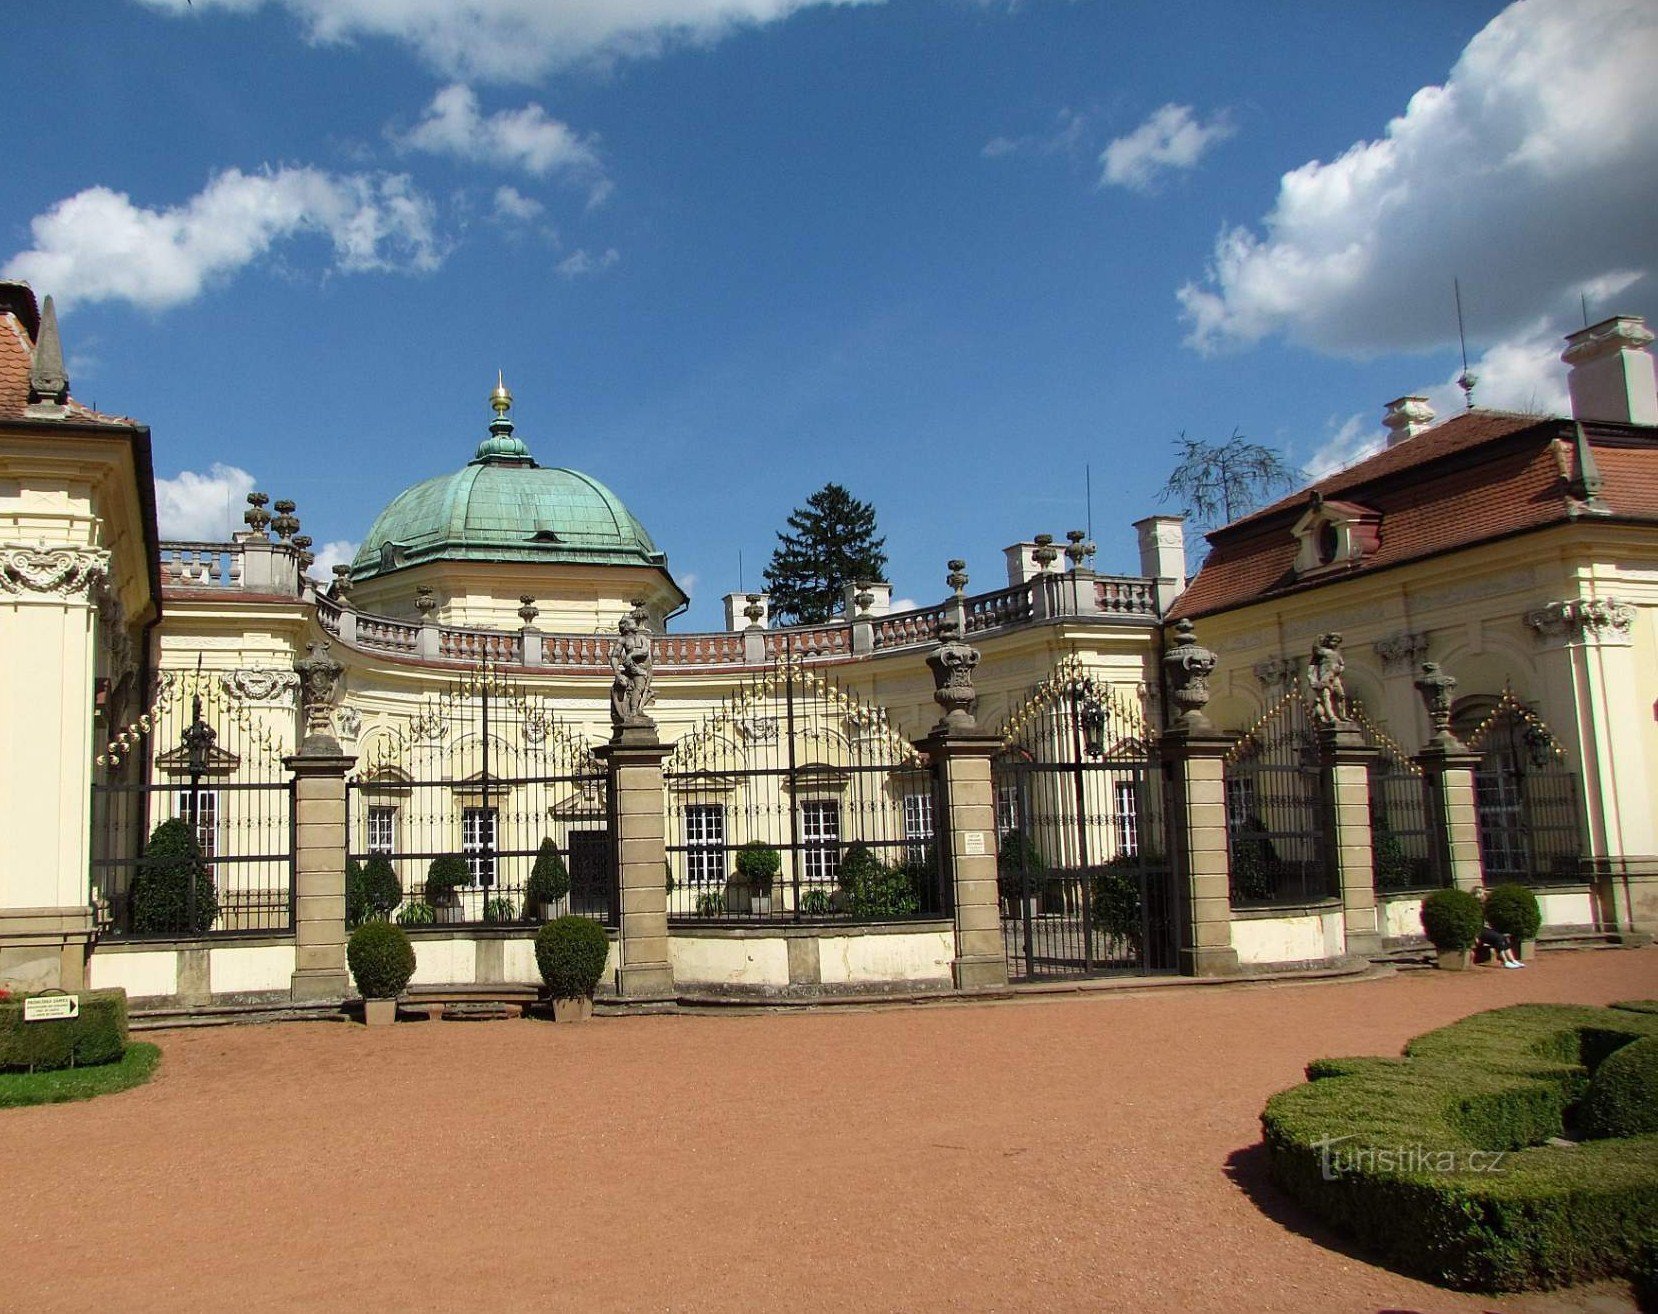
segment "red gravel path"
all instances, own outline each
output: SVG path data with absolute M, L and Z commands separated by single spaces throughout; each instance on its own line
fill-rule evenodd
M 1502 1301 L 1455 1296 L 1378 1268 L 1302 1234 L 1307 1221 L 1260 1186 L 1257 1116 L 1265 1099 L 1319 1055 L 1396 1051 L 1408 1037 L 1486 1007 L 1522 1000 L 1597 1002 L 1658 994 L 1658 950 L 1547 954 L 1526 972 L 1416 973 L 1373 982 L 1166 990 L 968 1006 L 604 1019 L 576 1028 L 537 1022 L 407 1024 L 377 1032 L 350 1025 L 292 1024 L 165 1033 L 160 1075 L 149 1087 L 80 1105 L 0 1111 L 0 1309 L 9 1310 L 702 1310 L 1046 1310 L 1325 1311 L 1547 1309 L 1559 1298 Z

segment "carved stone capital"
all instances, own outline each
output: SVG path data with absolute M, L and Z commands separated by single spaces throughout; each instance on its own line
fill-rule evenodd
M 250 702 L 270 702 L 287 699 L 300 687 L 300 674 L 295 670 L 260 668 L 240 668 L 223 673 L 220 678 L 223 688 L 235 698 Z
M 41 540 L 35 546 L 13 543 L 0 545 L 0 595 L 36 594 L 52 597 L 68 598 L 84 596 L 92 601 L 94 588 L 108 578 L 110 553 L 104 549 L 70 546 L 48 546 Z
M 1416 633 L 1400 630 L 1383 637 L 1374 643 L 1373 650 L 1381 663 L 1384 673 L 1407 673 L 1413 671 L 1425 660 L 1428 649 L 1428 636 L 1424 633 Z
M 1539 640 L 1548 646 L 1565 646 L 1579 644 L 1626 645 L 1631 642 L 1635 607 L 1617 598 L 1592 598 L 1551 602 L 1527 612 L 1523 618 L 1525 624 L 1534 631 Z

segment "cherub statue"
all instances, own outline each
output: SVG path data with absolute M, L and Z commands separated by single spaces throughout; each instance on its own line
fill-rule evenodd
M 631 615 L 621 618 L 618 637 L 612 643 L 609 660 L 614 676 L 611 694 L 611 716 L 613 724 L 618 727 L 648 723 L 645 709 L 654 699 L 652 688 L 653 661 L 650 636 Z
M 1311 710 L 1315 720 L 1325 725 L 1343 724 L 1349 719 L 1344 680 L 1345 659 L 1341 651 L 1342 634 L 1331 631 L 1319 637 L 1312 650 L 1306 673 L 1308 685 L 1313 697 Z

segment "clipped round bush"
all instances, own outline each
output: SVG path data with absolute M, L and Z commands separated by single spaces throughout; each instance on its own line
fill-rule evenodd
M 1095 928 L 1110 937 L 1124 940 L 1137 952 L 1142 938 L 1142 911 L 1138 859 L 1130 856 L 1121 856 L 1104 865 L 1091 869 L 1091 910 Z
M 391 925 L 390 921 L 368 921 L 353 931 L 345 949 L 345 958 L 351 969 L 351 979 L 356 982 L 356 992 L 366 999 L 395 999 L 407 989 L 414 972 L 414 946 L 401 926 Z
M 385 921 L 404 898 L 401 884 L 386 854 L 373 854 L 369 859 L 362 873 L 362 889 L 368 915 Z
M 1422 901 L 1420 915 L 1425 934 L 1438 950 L 1449 952 L 1466 951 L 1473 946 L 1484 923 L 1485 915 L 1479 899 L 1470 892 L 1456 888 L 1435 890 Z
M 415 952 L 406 933 L 398 926 L 386 921 L 370 921 L 352 933 L 347 946 L 348 965 L 362 997 L 366 999 L 397 998 L 405 989 L 416 968 Z
M 570 893 L 570 879 L 567 866 L 551 838 L 542 838 L 525 890 L 525 901 L 531 916 L 538 915 L 540 905 L 557 903 Z
M 1536 896 L 1530 888 L 1517 884 L 1503 884 L 1488 890 L 1484 902 L 1484 917 L 1495 930 L 1519 940 L 1531 940 L 1535 938 L 1542 924 L 1542 913 Z
M 538 930 L 534 942 L 537 965 L 550 996 L 554 998 L 591 998 L 603 975 L 609 954 L 609 939 L 602 926 L 587 917 L 563 916 L 545 924 Z
M 742 883 L 747 885 L 755 895 L 763 898 L 771 895 L 774 881 L 781 868 L 781 855 L 779 851 L 760 841 L 749 841 L 738 850 L 736 861 L 736 871 Z
M 1658 1037 L 1648 1037 L 1627 1044 L 1607 1057 L 1594 1072 L 1587 1092 L 1578 1110 L 1579 1125 L 1586 1135 L 1595 1138 L 1658 1135 Z
M 136 933 L 184 935 L 202 934 L 210 929 L 219 912 L 215 882 L 205 865 L 195 837 L 184 820 L 176 818 L 161 823 L 153 832 L 134 877 L 131 892 L 133 928 Z
M 444 854 L 433 859 L 429 866 L 425 889 L 425 901 L 435 907 L 449 902 L 458 890 L 470 884 L 470 872 L 464 858 L 456 854 Z

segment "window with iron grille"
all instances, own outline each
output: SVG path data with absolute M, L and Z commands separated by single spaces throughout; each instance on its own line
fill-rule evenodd
M 905 855 L 908 862 L 919 865 L 926 861 L 927 848 L 934 835 L 933 798 L 930 792 L 906 794 L 903 798 L 903 808 Z
M 1008 783 L 999 786 L 996 791 L 995 803 L 998 835 L 1004 837 L 1010 832 L 1021 828 L 1021 814 L 1018 783 Z
M 802 803 L 800 816 L 804 877 L 812 885 L 833 884 L 838 874 L 840 855 L 840 811 L 838 802 L 831 800 L 810 800 Z
M 1225 781 L 1225 790 L 1228 827 L 1234 833 L 1240 831 L 1250 817 L 1256 813 L 1256 800 L 1253 780 L 1246 777 L 1228 775 Z
M 488 885 L 493 883 L 495 872 L 495 859 L 497 810 L 493 808 L 472 807 L 462 810 L 462 848 L 465 855 L 472 883 L 476 885 Z
M 1134 781 L 1119 780 L 1115 782 L 1115 824 L 1118 854 L 1133 856 L 1139 853 L 1139 829 L 1138 796 Z
M 397 809 L 393 806 L 376 805 L 368 807 L 367 818 L 367 853 L 390 855 L 395 852 L 395 837 Z
M 202 857 L 210 862 L 218 853 L 217 839 L 219 827 L 218 795 L 216 791 L 205 789 L 180 789 L 177 795 L 178 817 L 190 826 L 193 818 L 195 837 Z
M 725 810 L 722 804 L 699 804 L 686 807 L 684 815 L 685 869 L 687 884 L 701 889 L 723 886 L 726 871 Z

